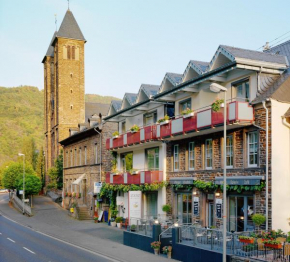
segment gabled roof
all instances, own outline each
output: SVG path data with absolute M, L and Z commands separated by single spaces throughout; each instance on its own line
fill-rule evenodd
M 99 115 L 100 112 L 103 115 L 101 116 L 106 116 L 108 112 L 110 106 L 109 104 L 105 104 L 92 102 L 85 102 L 85 122 L 87 123 L 89 118 L 91 118 L 94 114 Z
M 57 37 L 68 38 L 73 39 L 86 41 L 75 18 L 74 19 L 73 13 L 69 10 L 68 9 L 57 33 Z
M 238 62 L 237 60 L 242 59 L 246 59 L 248 60 L 264 62 L 280 64 L 284 65 L 288 65 L 288 62 L 286 57 L 281 55 L 256 51 L 245 49 L 228 46 L 224 45 L 220 45 L 212 59 L 209 66 L 209 70 L 212 70 L 221 66 L 224 64 L 235 61 Z
M 171 85 L 170 89 L 176 86 L 180 83 L 181 83 L 183 74 L 171 73 L 166 73 L 164 77 L 160 87 L 159 89 L 159 93 L 160 93 L 166 90 L 166 89 L 163 88 L 165 87 L 167 80 Z
M 57 34 L 57 31 L 55 31 L 53 35 L 52 39 L 50 43 L 45 56 L 44 57 L 42 61 L 42 63 L 44 62 L 46 57 L 54 57 L 54 50 L 53 43 Z
M 113 100 L 112 99 L 111 104 L 114 108 L 116 112 L 120 110 L 121 109 L 122 101 L 120 100 Z
M 140 89 L 144 90 L 144 92 L 148 97 L 149 99 L 151 95 L 152 96 L 153 96 L 157 94 L 160 87 L 161 86 L 155 85 L 142 84 Z
M 183 82 L 198 76 L 201 75 L 207 71 L 209 63 L 208 62 L 204 62 L 200 61 L 190 60 L 183 74 L 182 80 Z
M 135 103 L 135 102 L 137 98 L 137 95 L 139 94 L 131 93 L 125 93 L 124 99 L 125 97 L 131 106 L 132 105 Z
M 290 61 L 290 40 L 287 41 L 276 46 L 272 47 L 268 50 L 264 51 L 266 53 L 270 53 L 278 55 L 283 55 L 287 57 L 288 61 Z

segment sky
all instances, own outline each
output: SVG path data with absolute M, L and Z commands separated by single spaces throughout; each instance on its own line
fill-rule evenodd
M 210 61 L 220 44 L 255 50 L 259 48 L 269 40 L 273 46 L 279 41 L 283 42 L 290 39 L 290 28 L 289 19 L 290 1 L 254 0 L 205 0 L 201 1 L 191 0 L 81 0 L 70 0 L 70 9 L 73 13 L 87 41 L 85 48 L 85 88 L 87 94 L 108 95 L 123 98 L 125 92 L 137 93 L 142 84 L 155 84 L 160 85 L 166 72 L 183 73 L 190 60 Z M 68 0 L 0 0 L 0 86 L 11 87 L 22 85 L 31 85 L 43 90 L 43 66 L 41 62 L 46 52 L 55 29 L 55 14 L 57 14 L 57 26 L 59 27 L 68 7 Z M 279 40 L 272 41 L 285 33 Z

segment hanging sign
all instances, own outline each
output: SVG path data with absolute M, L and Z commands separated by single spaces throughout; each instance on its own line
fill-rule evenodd
M 102 186 L 102 182 L 94 182 L 94 192 L 95 194 L 99 194 Z
M 194 197 L 193 208 L 193 214 L 196 216 L 200 215 L 199 214 L 199 197 Z
M 142 192 L 140 191 L 129 191 L 128 197 L 129 207 L 129 221 L 130 219 L 131 218 L 141 218 L 141 204 Z
M 216 199 L 216 217 L 220 219 L 222 218 L 222 199 Z

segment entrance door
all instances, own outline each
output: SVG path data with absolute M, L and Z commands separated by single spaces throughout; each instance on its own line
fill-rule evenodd
M 214 226 L 214 205 L 212 201 L 210 202 L 208 202 L 208 227 Z
M 156 219 L 157 217 L 157 192 L 146 193 L 146 203 L 147 217 L 151 219 Z
M 179 221 L 182 221 L 182 223 L 189 224 L 193 223 L 192 222 L 192 197 L 191 193 L 179 193 L 181 194 L 177 194 L 177 217 Z
M 253 197 L 251 196 L 230 196 L 229 199 L 229 231 L 250 231 L 254 229 L 253 221 L 251 220 L 251 216 L 254 212 L 253 201 Z

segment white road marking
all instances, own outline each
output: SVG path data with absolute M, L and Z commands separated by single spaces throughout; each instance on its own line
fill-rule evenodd
M 8 240 L 14 243 L 15 243 L 15 241 L 9 238 L 7 238 Z
M 25 247 L 23 247 L 23 248 L 33 254 L 36 254 L 34 252 Z

